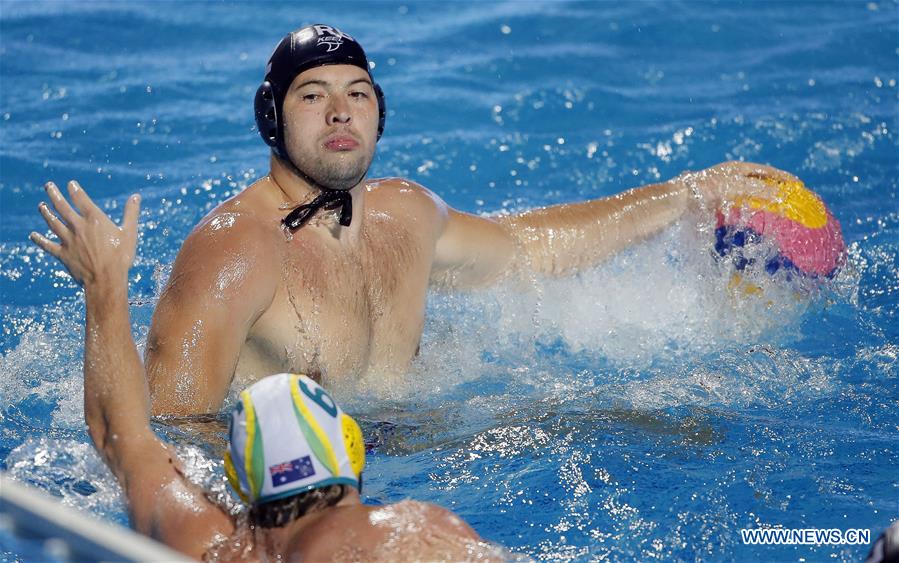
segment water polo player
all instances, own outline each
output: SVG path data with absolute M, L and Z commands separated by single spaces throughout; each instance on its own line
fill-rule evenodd
M 694 201 L 712 210 L 739 198 L 771 193 L 771 182 L 796 182 L 797 178 L 768 166 L 729 162 L 658 184 L 632 189 L 611 197 L 492 217 L 472 215 L 451 209 L 434 193 L 408 179 L 365 179 L 386 122 L 385 97 L 374 81 L 365 53 L 355 38 L 331 26 L 314 24 L 287 35 L 274 50 L 254 102 L 259 132 L 271 150 L 270 173 L 216 208 L 196 226 L 182 246 L 153 316 L 145 357 L 154 414 L 187 414 L 217 411 L 234 380 L 243 385 L 275 372 L 306 373 L 332 387 L 352 378 L 383 382 L 405 372 L 417 351 L 424 322 L 427 288 L 479 288 L 517 275 L 527 279 L 532 272 L 560 277 L 591 267 L 616 252 L 650 236 L 681 218 Z M 60 242 L 33 235 L 35 242 L 56 256 L 68 246 L 73 212 L 52 182 L 46 190 L 56 212 L 42 204 L 41 212 Z M 72 183 L 73 196 L 83 197 L 83 192 Z
M 186 477 L 177 453 L 155 435 L 150 425 L 150 400 L 144 372 L 130 329 L 127 279 L 135 255 L 139 198 L 133 195 L 126 204 L 122 229 L 115 226 L 78 186 L 71 186 L 74 209 L 58 204 L 67 224 L 52 223 L 64 245 L 49 248 L 84 289 L 87 310 L 84 373 L 84 410 L 90 436 L 98 452 L 122 486 L 134 528 L 192 557 L 245 560 L 377 560 L 490 558 L 496 549 L 483 544 L 477 534 L 457 516 L 434 505 L 409 501 L 381 507 L 365 506 L 359 500 L 366 455 L 360 428 L 317 383 L 304 376 L 281 374 L 264 378 L 241 393 L 231 415 L 225 466 L 229 482 L 249 507 L 247 525 L 238 525 L 237 517 L 209 499 L 205 491 Z

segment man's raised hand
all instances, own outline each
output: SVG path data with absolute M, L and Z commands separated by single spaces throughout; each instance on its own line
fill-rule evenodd
M 121 227 L 117 226 L 91 199 L 76 181 L 70 181 L 67 187 L 72 203 L 71 206 L 53 182 L 46 183 L 45 189 L 53 209 L 44 201 L 39 206 L 39 211 L 52 232 L 59 238 L 58 243 L 36 232 L 31 233 L 30 238 L 35 244 L 61 261 L 72 277 L 82 285 L 88 285 L 98 281 L 127 279 L 127 274 L 135 257 L 140 200 L 137 194 L 130 196 L 126 203 Z

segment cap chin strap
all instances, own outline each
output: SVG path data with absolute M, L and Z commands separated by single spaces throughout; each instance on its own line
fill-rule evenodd
M 346 227 L 350 225 L 352 218 L 352 197 L 349 190 L 337 190 L 322 186 L 297 167 L 290 159 L 278 156 L 282 163 L 286 164 L 291 170 L 313 188 L 318 189 L 321 193 L 310 203 L 301 205 L 295 208 L 282 220 L 282 224 L 293 232 L 299 229 L 312 219 L 318 211 L 322 209 L 329 210 L 340 209 L 339 225 Z M 365 178 L 366 170 L 353 185 L 357 185 Z
M 343 226 L 349 226 L 352 218 L 352 197 L 348 191 L 334 190 L 326 190 L 315 198 L 311 203 L 298 206 L 287 215 L 281 222 L 293 232 L 305 225 L 320 209 L 330 210 L 341 208 L 339 223 Z

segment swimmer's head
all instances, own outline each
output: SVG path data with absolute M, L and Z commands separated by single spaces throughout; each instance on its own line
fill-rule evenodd
M 323 388 L 305 375 L 279 374 L 264 378 L 242 392 L 231 414 L 229 429 L 229 445 L 225 455 L 225 468 L 228 481 L 244 501 L 255 507 L 318 489 L 339 485 L 361 489 L 361 474 L 365 464 L 365 449 L 360 428 L 353 418 L 343 412 Z
M 278 157 L 302 171 L 288 154 L 285 141 L 283 107 L 285 97 L 294 79 L 304 71 L 321 66 L 336 65 L 351 65 L 363 69 L 371 80 L 377 100 L 379 117 L 377 138 L 380 139 L 384 129 L 386 114 L 385 100 L 381 88 L 374 82 L 365 53 L 360 44 L 350 36 L 334 27 L 315 23 L 295 31 L 284 37 L 276 47 L 268 62 L 264 79 L 255 96 L 255 117 L 260 135 Z

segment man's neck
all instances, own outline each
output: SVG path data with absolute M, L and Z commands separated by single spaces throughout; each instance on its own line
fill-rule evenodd
M 271 155 L 271 162 L 270 181 L 281 191 L 285 204 L 304 204 L 310 202 L 322 193 L 320 188 L 312 184 L 305 178 L 297 174 L 290 165 L 285 163 L 278 157 Z M 352 221 L 349 227 L 343 227 L 339 225 L 338 220 L 339 213 L 327 212 L 327 216 L 323 215 L 312 220 L 324 225 L 338 238 L 343 239 L 345 233 L 353 237 L 360 232 L 364 214 L 365 177 L 358 184 L 349 190 L 352 201 Z M 285 215 L 289 212 L 289 208 L 284 211 Z

